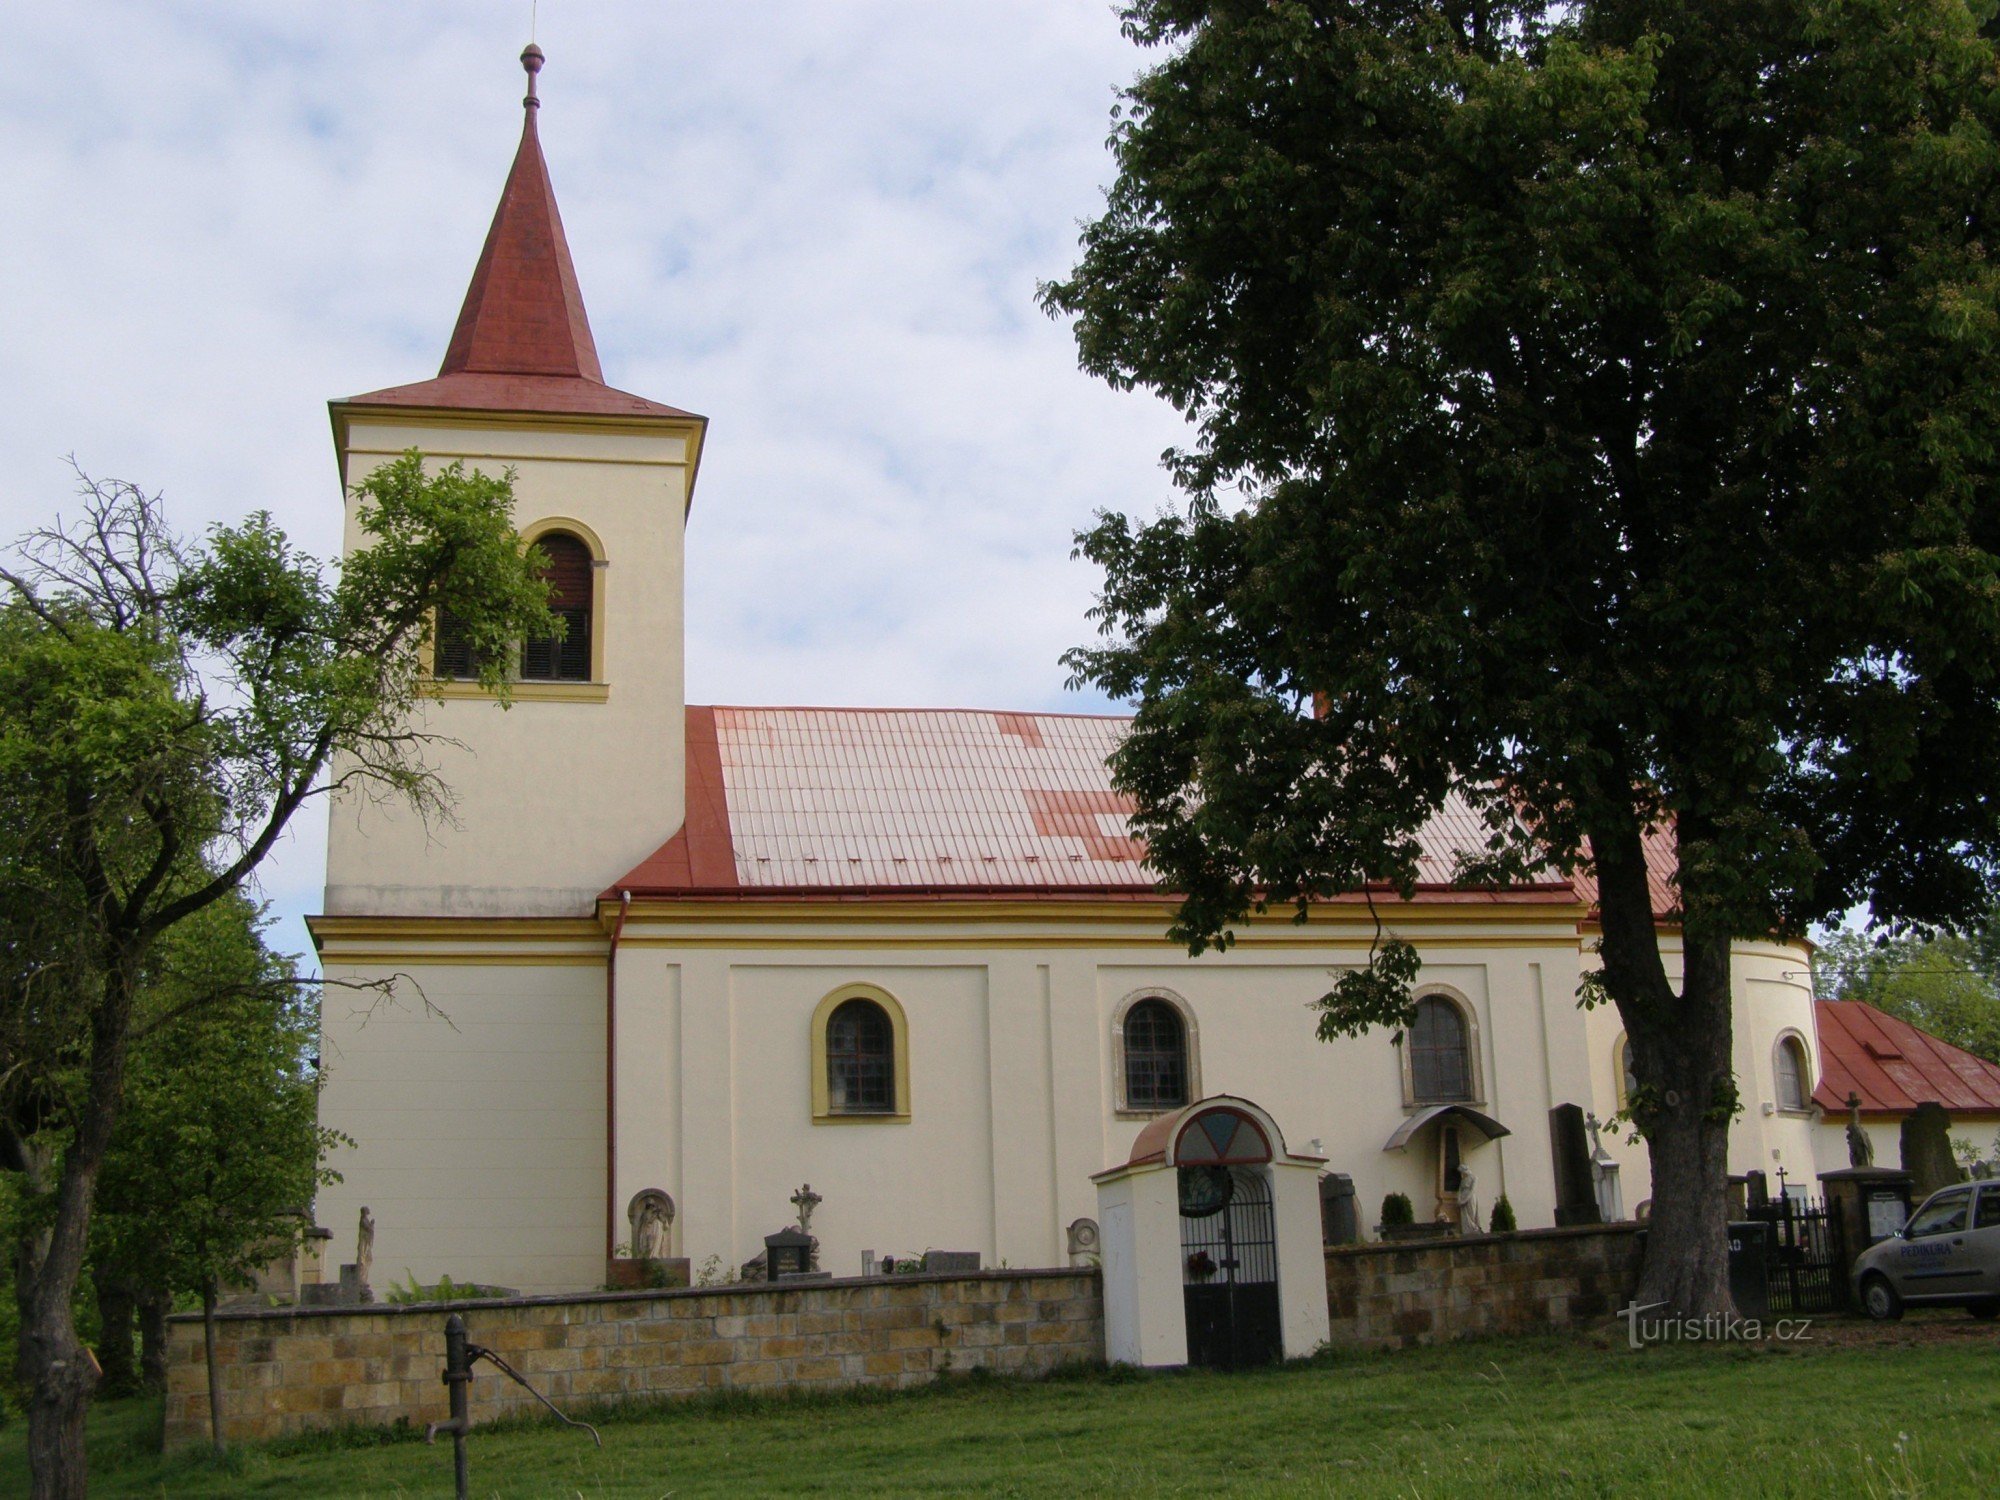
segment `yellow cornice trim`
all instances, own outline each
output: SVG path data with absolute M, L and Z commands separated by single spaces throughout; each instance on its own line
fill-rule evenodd
M 499 429 L 600 433 L 605 432 L 675 433 L 698 440 L 709 420 L 698 415 L 551 413 L 383 404 L 338 400 L 329 403 L 339 437 L 343 439 L 356 418 L 381 425 L 406 427 L 427 426 L 466 430 Z
M 443 966 L 593 967 L 602 970 L 607 960 L 603 953 L 560 951 L 544 953 L 502 953 L 428 950 L 376 951 L 332 948 L 322 950 L 320 957 L 323 968 L 355 967 L 429 968 Z
M 367 939 L 409 941 L 440 939 L 461 943 L 474 940 L 506 942 L 572 940 L 599 942 L 606 936 L 602 927 L 595 919 L 572 917 L 505 917 L 363 914 L 314 914 L 305 919 L 309 930 L 317 941 Z
M 564 414 L 486 411 L 470 412 L 461 409 L 375 405 L 362 402 L 336 400 L 328 403 L 336 450 L 344 476 L 350 452 L 373 456 L 381 450 L 350 449 L 348 439 L 351 422 L 357 417 L 390 426 L 437 426 L 470 430 L 502 428 L 595 434 L 613 432 L 674 434 L 683 437 L 685 445 L 681 461 L 647 461 L 686 467 L 682 519 L 690 513 L 709 419 L 696 415 L 669 417 L 656 415 Z M 636 462 L 596 457 L 559 458 L 551 455 L 517 455 L 552 462 Z M 494 456 L 470 452 L 446 456 L 471 458 Z
M 1069 934 L 1034 936 L 923 933 L 900 936 L 816 934 L 810 935 L 764 934 L 635 937 L 629 929 L 620 942 L 620 949 L 825 949 L 983 949 L 1006 950 L 1102 949 L 1112 948 L 1163 949 L 1185 957 L 1185 947 L 1164 938 L 1138 934 Z M 1574 943 L 1555 938 L 1467 935 L 1429 939 L 1418 946 L 1424 958 L 1461 948 L 1523 948 L 1577 953 Z M 1253 940 L 1237 945 L 1240 951 L 1265 952 L 1299 950 L 1365 953 L 1372 947 L 1368 939 L 1321 937 L 1286 940 Z M 1212 953 L 1197 961 L 1216 962 L 1228 956 Z
M 786 898 L 758 899 L 745 900 L 668 900 L 634 897 L 627 912 L 627 921 L 741 925 L 774 922 L 840 923 L 897 921 L 930 924 L 974 921 L 1041 924 L 1076 921 L 1163 924 L 1171 921 L 1178 907 L 1172 900 L 1126 900 L 983 898 L 910 898 L 893 895 L 832 895 L 822 900 Z M 1574 942 L 1580 905 L 1468 904 L 1415 904 L 1390 906 L 1378 903 L 1384 926 L 1459 924 L 1541 926 L 1560 929 L 1562 940 Z M 1253 916 L 1236 926 L 1268 933 L 1274 929 L 1307 930 L 1345 925 L 1372 931 L 1375 923 L 1364 906 L 1316 906 L 1302 924 L 1289 912 Z M 615 921 L 620 906 L 616 900 L 599 901 L 600 920 Z
M 629 467 L 658 467 L 683 468 L 689 466 L 686 458 L 673 459 L 614 457 L 598 455 L 560 455 L 498 452 L 482 449 L 423 448 L 422 453 L 426 459 L 460 460 L 503 459 L 509 462 L 539 462 L 619 465 Z M 350 456 L 398 458 L 409 450 L 351 446 L 346 451 Z

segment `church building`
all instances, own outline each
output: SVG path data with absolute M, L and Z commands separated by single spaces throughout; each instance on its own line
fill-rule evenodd
M 547 552 L 564 639 L 521 646 L 508 711 L 481 690 L 449 620 L 441 621 L 422 721 L 457 808 L 449 827 L 359 796 L 333 804 L 323 913 L 310 923 L 328 979 L 399 980 L 394 1002 L 332 986 L 324 994 L 322 1122 L 353 1137 L 317 1207 L 339 1253 L 366 1204 L 382 1277 L 469 1280 L 536 1292 L 598 1287 L 643 1228 L 651 1247 L 727 1274 L 760 1253 L 809 1182 L 822 1269 L 860 1275 L 865 1257 L 973 1251 L 987 1267 L 1068 1264 L 1075 1224 L 1099 1215 L 1098 1177 L 1131 1160 L 1148 1125 L 1214 1095 L 1251 1101 L 1284 1138 L 1270 1149 L 1351 1181 L 1362 1234 L 1372 1234 L 1386 1193 L 1407 1194 L 1417 1217 L 1477 1228 L 1504 1193 L 1523 1229 L 1553 1224 L 1558 1200 L 1549 1111 L 1570 1103 L 1607 1122 L 1623 1104 L 1626 1052 L 1616 1012 L 1576 1004 L 1594 930 L 1589 885 L 1556 878 L 1499 890 L 1453 885 L 1454 853 L 1484 840 L 1470 810 L 1450 806 L 1425 830 L 1424 882 L 1409 902 L 1378 892 L 1373 905 L 1422 955 L 1415 1026 L 1321 1043 L 1312 1003 L 1370 949 L 1374 919 L 1360 896 L 1245 923 L 1232 950 L 1193 958 L 1165 937 L 1174 903 L 1155 888 L 1104 764 L 1126 726 L 1118 717 L 986 709 L 756 707 L 686 703 L 682 639 L 686 527 L 729 522 L 694 506 L 708 419 L 606 384 L 539 139 L 533 47 L 523 134 L 437 376 L 331 403 L 350 553 L 367 547 L 351 491 L 370 471 L 408 450 L 515 478 L 517 529 Z M 1805 948 L 1744 943 L 1733 961 L 1737 1072 L 1747 1104 L 1731 1135 L 1731 1167 L 1809 1180 L 1828 1129 L 1814 1100 L 1822 1066 Z M 1609 1127 L 1599 1141 L 1629 1215 L 1648 1197 L 1645 1153 Z

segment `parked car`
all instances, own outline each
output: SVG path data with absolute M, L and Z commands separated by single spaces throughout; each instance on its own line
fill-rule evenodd
M 2000 1181 L 1963 1184 L 1938 1191 L 1918 1207 L 1898 1234 L 1871 1247 L 1858 1258 L 1851 1275 L 1856 1299 L 1869 1316 L 1878 1320 L 1898 1319 L 1906 1306 L 1964 1306 L 1982 1320 L 2000 1316 Z

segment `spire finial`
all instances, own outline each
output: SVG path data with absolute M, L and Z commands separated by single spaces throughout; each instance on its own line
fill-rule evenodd
M 539 101 L 536 91 L 536 76 L 544 64 L 545 56 L 539 46 L 532 42 L 524 49 L 520 57 L 521 63 L 528 76 L 528 90 L 523 102 L 526 109 L 539 109 Z

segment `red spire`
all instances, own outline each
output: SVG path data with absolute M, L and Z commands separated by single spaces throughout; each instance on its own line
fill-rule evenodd
M 333 403 L 338 434 L 348 408 L 383 407 L 651 418 L 704 422 L 697 415 L 606 386 L 538 138 L 536 80 L 545 57 L 532 42 L 520 57 L 529 79 L 522 138 L 439 373 L 431 380 L 378 390 Z
M 532 43 L 520 57 L 529 77 L 521 141 L 439 374 L 476 373 L 579 376 L 602 383 L 603 376 L 535 127 L 540 104 L 534 87 L 544 56 Z

